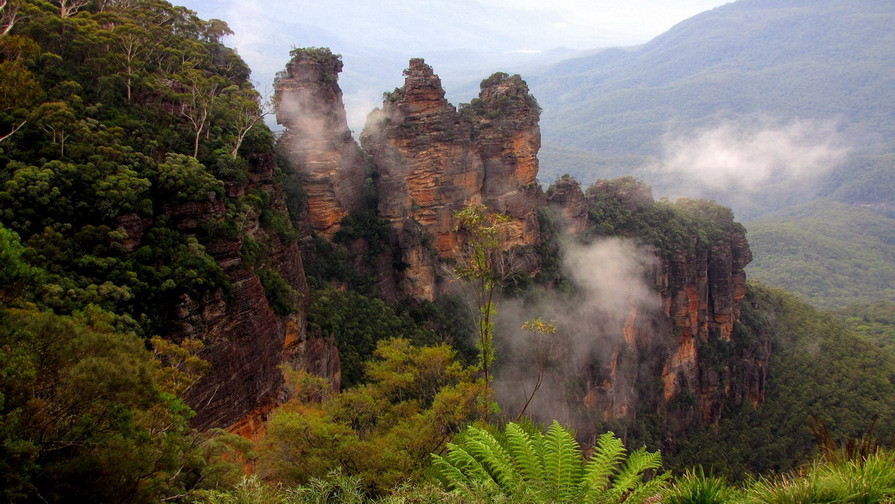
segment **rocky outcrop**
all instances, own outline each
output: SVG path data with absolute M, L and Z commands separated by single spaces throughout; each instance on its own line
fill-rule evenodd
M 379 216 L 389 222 L 393 232 L 392 242 L 401 263 L 405 265 L 397 282 L 404 293 L 418 298 L 433 299 L 437 288 L 438 258 L 456 256 L 460 250 L 454 214 L 465 206 L 482 202 L 483 166 L 473 143 L 471 125 L 462 120 L 455 107 L 446 101 L 440 80 L 422 59 L 413 59 L 405 73 L 405 86 L 387 95 L 382 108 L 371 113 L 361 138 L 362 147 L 371 155 L 378 170 L 377 194 Z
M 298 178 L 307 198 L 308 214 L 311 229 L 329 238 L 338 230 L 343 219 L 364 205 L 364 185 L 366 178 L 367 164 L 348 127 L 341 93 L 336 76 L 343 69 L 340 57 L 325 49 L 293 49 L 292 59 L 276 82 L 277 122 L 287 128 L 280 142 L 289 160 L 289 176 Z
M 301 256 L 295 241 L 283 241 L 273 230 L 265 229 L 260 222 L 260 212 L 246 214 L 243 235 L 213 239 L 206 246 L 206 251 L 222 268 L 230 283 L 229 293 L 218 290 L 198 300 L 183 295 L 175 314 L 182 327 L 178 336 L 197 338 L 206 344 L 201 357 L 210 363 L 209 371 L 190 389 L 187 400 L 197 413 L 192 423 L 199 428 L 253 425 L 286 396 L 280 365 L 287 360 L 299 361 L 302 340 L 307 338 L 305 331 L 308 300 L 308 290 Z M 250 192 L 265 192 L 270 198 L 268 212 L 285 216 L 286 212 L 282 189 L 275 180 L 275 163 L 272 155 L 266 154 L 250 158 L 247 183 L 228 183 L 227 188 L 228 198 L 240 199 Z M 188 203 L 166 208 L 166 214 L 181 232 L 196 235 L 208 220 L 224 218 L 226 210 L 222 202 L 212 201 L 205 203 Z M 256 269 L 264 267 L 275 271 L 293 290 L 294 314 L 278 315 L 270 305 Z M 264 244 L 268 250 L 263 266 L 246 264 L 240 253 L 248 239 Z
M 440 79 L 422 59 L 412 59 L 405 73 L 405 85 L 386 95 L 382 107 L 370 114 L 360 142 L 372 162 L 377 218 L 386 223 L 390 234 L 385 252 L 367 262 L 377 275 L 379 294 L 388 299 L 413 298 L 432 299 L 440 293 L 443 263 L 460 257 L 464 246 L 455 213 L 471 204 L 481 204 L 508 217 L 501 240 L 507 249 L 530 251 L 540 248 L 539 207 L 550 205 L 566 233 L 624 235 L 652 244 L 655 260 L 643 263 L 652 282 L 648 304 L 625 304 L 602 331 L 617 331 L 617 337 L 594 355 L 568 353 L 580 365 L 573 380 L 582 383 L 567 411 L 578 410 L 583 403 L 590 417 L 630 419 L 645 409 L 666 415 L 670 431 L 677 432 L 698 421 L 717 422 L 725 405 L 762 401 L 769 349 L 766 344 L 740 341 L 735 328 L 745 290 L 744 266 L 752 259 L 741 227 L 716 207 L 682 209 L 680 217 L 655 203 L 650 189 L 632 178 L 594 184 L 585 194 L 575 180 L 564 176 L 544 195 L 538 183 L 539 109 L 521 77 L 498 73 L 483 81 L 479 97 L 458 109 L 446 101 Z M 330 54 L 320 57 L 299 49 L 279 85 L 281 122 L 289 127 L 287 138 L 295 173 L 302 173 L 311 228 L 330 237 L 343 218 L 363 206 L 360 172 L 353 160 L 335 77 L 342 65 Z M 338 360 L 320 339 L 304 337 L 299 354 L 313 358 L 294 360 L 305 368 L 317 366 L 319 373 L 335 377 Z M 597 201 L 609 202 L 605 215 L 621 216 L 630 220 L 616 223 L 591 221 L 601 217 L 591 209 Z M 301 110 L 317 128 L 300 124 L 282 109 Z M 645 227 L 677 226 L 653 241 Z M 349 249 L 369 250 L 356 238 Z M 536 263 L 520 261 L 524 269 L 535 271 Z M 642 220 L 637 215 L 646 209 L 653 211 Z
M 546 196 L 549 207 L 555 211 L 560 218 L 563 232 L 574 234 L 581 233 L 587 229 L 588 213 L 588 206 L 579 183 L 573 178 L 567 175 L 558 179 L 547 191 Z
M 481 83 L 480 95 L 469 104 L 461 107 L 461 113 L 473 124 L 473 134 L 482 162 L 484 171 L 483 196 L 485 204 L 496 211 L 511 216 L 503 241 L 509 247 L 520 245 L 529 246 L 537 242 L 538 234 L 537 209 L 543 202 L 537 177 L 539 166 L 537 155 L 541 144 L 539 123 L 540 107 L 519 75 L 510 76 L 504 73 L 496 73 Z
M 724 228 L 724 233 L 707 243 L 697 243 L 691 254 L 663 258 L 661 272 L 657 279 L 657 285 L 662 295 L 665 313 L 671 317 L 678 341 L 677 347 L 665 362 L 662 371 L 663 392 L 666 400 L 670 401 L 682 394 L 693 394 L 700 409 L 702 420 L 708 423 L 717 423 L 726 405 L 750 402 L 755 405 L 763 401 L 770 348 L 767 340 L 754 347 L 745 347 L 734 338 L 734 324 L 740 320 L 740 304 L 746 293 L 744 268 L 753 258 L 742 229 L 731 221 L 717 223 Z
M 538 166 L 536 154 L 540 146 L 539 110 L 521 78 L 497 74 L 483 82 L 480 97 L 459 111 L 447 101 L 439 78 L 422 59 L 413 59 L 405 73 L 405 85 L 386 95 L 382 108 L 371 113 L 361 138 L 362 146 L 372 157 L 379 174 L 377 186 L 379 216 L 391 224 L 393 231 L 393 245 L 402 267 L 395 282 L 403 293 L 417 298 L 432 299 L 439 292 L 440 260 L 459 257 L 463 245 L 454 214 L 468 205 L 484 203 L 492 210 L 510 217 L 502 226 L 504 247 L 531 246 L 537 242 L 537 207 L 542 195 L 536 181 Z
M 602 412 L 604 419 L 633 417 L 638 406 L 666 414 L 671 432 L 677 432 L 699 421 L 711 424 L 718 422 L 725 406 L 746 403 L 758 404 L 763 401 L 770 349 L 767 339 L 756 341 L 739 339 L 735 327 L 740 318 L 740 304 L 745 295 L 745 267 L 752 259 L 743 227 L 734 222 L 731 212 L 711 202 L 686 201 L 674 207 L 657 207 L 647 186 L 629 177 L 612 181 L 598 181 L 584 194 L 574 179 L 562 178 L 547 191 L 548 199 L 568 229 L 580 231 L 587 226 L 598 228 L 607 224 L 613 235 L 629 233 L 628 237 L 649 242 L 647 226 L 656 226 L 657 236 L 663 236 L 663 247 L 649 246 L 656 260 L 648 276 L 657 295 L 658 310 L 631 309 L 617 339 L 618 345 L 609 358 L 585 372 L 588 384 L 580 400 L 591 409 Z M 588 222 L 586 207 L 598 200 L 603 204 L 596 207 L 614 209 L 606 215 L 630 212 L 630 221 Z M 642 385 L 657 379 L 661 385 L 659 389 Z

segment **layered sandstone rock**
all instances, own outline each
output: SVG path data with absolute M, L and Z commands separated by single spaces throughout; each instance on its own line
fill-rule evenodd
M 541 143 L 539 123 L 540 109 L 535 99 L 529 92 L 527 85 L 518 75 L 510 76 L 504 73 L 496 73 L 481 83 L 480 96 L 461 109 L 463 116 L 472 123 L 475 142 L 484 168 L 483 193 L 484 202 L 489 208 L 512 217 L 502 241 L 509 247 L 520 245 L 530 246 L 537 242 L 538 234 L 537 209 L 543 202 L 537 178 L 539 164 L 537 156 Z
M 498 73 L 483 82 L 480 97 L 458 110 L 447 101 L 439 78 L 422 59 L 413 59 L 405 73 L 405 85 L 386 95 L 382 108 L 371 113 L 360 141 L 372 161 L 377 201 L 377 217 L 387 222 L 390 232 L 388 249 L 374 259 L 380 294 L 392 300 L 405 296 L 431 300 L 440 293 L 443 262 L 458 258 L 464 246 L 454 214 L 468 205 L 480 203 L 509 217 L 502 230 L 504 246 L 530 250 L 539 244 L 538 209 L 547 203 L 557 211 L 566 233 L 590 232 L 589 205 L 596 197 L 613 199 L 621 213 L 635 213 L 654 203 L 650 189 L 630 177 L 612 184 L 596 184 L 585 194 L 572 178 L 563 178 L 544 196 L 538 184 L 539 110 L 522 79 Z M 712 217 L 710 233 L 690 227 L 673 237 L 680 242 L 674 249 L 651 249 L 655 258 L 645 272 L 652 282 L 650 303 L 623 307 L 612 327 L 619 334 L 600 355 L 571 355 L 582 366 L 574 379 L 582 383 L 573 410 L 582 403 L 602 419 L 631 418 L 644 409 L 665 414 L 671 431 L 677 432 L 699 421 L 717 422 L 725 405 L 763 401 L 769 349 L 766 343 L 740 343 L 735 328 L 745 288 L 744 266 L 752 259 L 742 229 L 722 212 Z M 344 112 L 335 78 L 342 65 L 332 54 L 324 58 L 300 50 L 279 85 L 281 111 L 279 120 L 290 129 L 286 136 L 295 173 L 302 173 L 311 228 L 331 237 L 344 217 L 363 206 L 362 179 L 344 121 Z M 297 351 L 293 362 L 337 379 L 338 355 L 320 338 L 293 335 L 286 338 Z M 283 107 L 300 112 L 294 119 Z M 350 245 L 363 250 L 363 242 Z
M 307 197 L 308 213 L 311 229 L 329 238 L 337 231 L 344 218 L 360 209 L 364 202 L 363 194 L 367 163 L 352 136 L 347 124 L 341 89 L 338 85 L 337 76 L 342 69 L 342 63 L 338 55 L 334 55 L 327 49 L 297 49 L 292 52 L 293 57 L 276 83 L 277 121 L 286 128 L 281 141 L 289 161 L 289 176 L 297 177 Z
M 413 59 L 405 73 L 405 85 L 386 96 L 382 109 L 371 113 L 361 138 L 362 146 L 372 157 L 379 174 L 377 186 L 379 216 L 389 222 L 393 230 L 393 245 L 400 260 L 406 266 L 398 282 L 404 294 L 431 300 L 436 292 L 438 257 L 455 256 L 459 251 L 454 214 L 468 204 L 480 203 L 484 168 L 471 140 L 471 126 L 462 120 L 455 107 L 446 101 L 440 80 L 422 59 Z
M 767 340 L 756 342 L 737 340 L 734 327 L 740 318 L 740 304 L 745 295 L 745 267 L 752 259 L 742 226 L 734 222 L 729 211 L 715 211 L 720 207 L 708 202 L 693 202 L 687 211 L 696 216 L 694 227 L 684 229 L 678 243 L 662 250 L 652 247 L 655 262 L 648 274 L 656 294 L 658 310 L 642 310 L 632 307 L 616 341 L 618 345 L 606 363 L 592 365 L 585 373 L 588 382 L 580 400 L 591 409 L 602 412 L 603 419 L 632 417 L 638 405 L 650 404 L 649 409 L 666 413 L 670 431 L 678 431 L 698 422 L 717 423 L 725 406 L 747 402 L 757 404 L 763 401 L 770 349 Z M 592 185 L 585 196 L 573 179 L 561 179 L 548 192 L 548 199 L 570 230 L 581 229 L 587 211 L 582 212 L 582 202 L 595 198 L 606 198 L 635 215 L 654 202 L 649 188 L 632 178 Z M 661 391 L 634 385 L 657 379 L 661 380 Z M 653 225 L 672 226 L 673 222 L 660 222 Z
M 575 234 L 584 232 L 587 228 L 588 214 L 588 206 L 580 185 L 575 179 L 569 176 L 562 176 L 549 189 L 546 194 L 548 206 L 560 215 L 562 232 Z
M 468 205 L 484 203 L 493 211 L 507 215 L 509 219 L 502 226 L 504 247 L 531 246 L 537 242 L 537 206 L 541 196 L 536 180 L 538 166 L 536 154 L 540 146 L 537 105 L 521 79 L 500 74 L 485 81 L 479 98 L 460 112 L 447 101 L 439 78 L 422 59 L 412 59 L 405 73 L 405 85 L 387 95 L 382 108 L 371 113 L 361 139 L 363 147 L 372 157 L 379 174 L 377 186 L 379 215 L 390 223 L 394 232 L 393 245 L 403 266 L 396 282 L 404 293 L 418 298 L 431 299 L 438 293 L 440 260 L 459 257 L 463 245 L 454 214 Z
M 223 269 L 231 284 L 229 292 L 216 291 L 201 299 L 183 297 L 175 313 L 183 326 L 179 336 L 198 338 L 206 344 L 202 357 L 210 363 L 210 370 L 190 389 L 187 400 L 197 413 L 193 423 L 199 428 L 224 427 L 234 424 L 257 425 L 260 417 L 285 398 L 286 391 L 280 366 L 286 360 L 301 361 L 295 354 L 301 351 L 300 341 L 307 339 L 305 331 L 308 302 L 308 289 L 300 253 L 295 242 L 285 243 L 272 231 L 263 229 L 256 214 L 246 215 L 245 234 L 234 238 L 216 238 L 207 244 L 206 250 Z M 268 303 L 263 286 L 253 268 L 242 263 L 240 255 L 245 236 L 265 245 L 269 250 L 265 266 L 277 272 L 294 290 L 295 313 L 285 316 L 276 314 Z M 248 183 L 229 183 L 226 190 L 231 198 L 240 198 L 251 190 L 267 192 L 270 196 L 270 211 L 285 215 L 286 211 L 282 190 L 275 181 L 275 163 L 271 154 L 250 158 Z M 178 229 L 187 234 L 199 233 L 201 226 L 209 220 L 222 217 L 225 211 L 224 203 L 214 201 L 200 204 L 189 203 L 165 209 L 166 213 Z
M 665 399 L 670 401 L 683 393 L 695 395 L 704 422 L 713 423 L 719 421 L 725 405 L 749 402 L 755 405 L 763 401 L 770 348 L 767 340 L 754 347 L 744 347 L 734 337 L 734 324 L 740 320 L 740 304 L 746 293 L 744 268 L 753 259 L 743 230 L 731 221 L 718 222 L 725 230 L 724 234 L 708 243 L 697 243 L 692 254 L 663 258 L 661 272 L 656 281 L 664 302 L 664 310 L 672 319 L 678 340 L 677 348 L 664 363 L 662 374 Z

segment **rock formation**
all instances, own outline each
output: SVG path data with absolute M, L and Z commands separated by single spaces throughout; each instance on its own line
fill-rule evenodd
M 587 229 L 588 211 L 587 203 L 579 183 L 573 177 L 565 176 L 560 178 L 551 186 L 546 195 L 549 207 L 558 212 L 562 225 L 562 232 L 574 234 L 583 232 Z
M 405 85 L 386 95 L 382 108 L 371 113 L 362 136 L 362 146 L 372 157 L 379 174 L 377 186 L 379 215 L 390 223 L 394 231 L 394 244 L 403 267 L 397 282 L 404 294 L 431 300 L 438 292 L 440 259 L 458 258 L 463 244 L 457 230 L 456 212 L 471 204 L 485 203 L 491 210 L 507 215 L 509 219 L 502 227 L 505 247 L 534 245 L 537 241 L 537 208 L 541 192 L 536 180 L 538 165 L 536 154 L 540 146 L 537 105 L 521 78 L 497 74 L 483 82 L 480 97 L 459 111 L 447 101 L 439 78 L 422 59 L 413 59 L 405 73 Z
M 719 422 L 724 406 L 745 403 L 757 404 L 763 401 L 770 349 L 767 341 L 751 342 L 739 341 L 735 335 L 735 323 L 739 321 L 740 303 L 745 295 L 745 267 L 752 259 L 743 228 L 734 221 L 729 211 L 711 212 L 718 206 L 708 202 L 694 202 L 692 211 L 705 228 L 687 228 L 679 238 L 683 242 L 662 250 L 652 248 L 656 261 L 650 275 L 661 309 L 653 312 L 632 308 L 618 338 L 623 344 L 613 351 L 607 363 L 588 372 L 588 385 L 581 400 L 588 407 L 605 413 L 603 419 L 633 417 L 638 402 L 649 402 L 652 410 L 666 413 L 673 431 L 685 428 L 698 420 L 711 424 Z M 548 190 L 548 201 L 560 215 L 566 229 L 582 232 L 589 224 L 586 212 L 587 200 L 607 197 L 634 214 L 655 203 L 648 187 L 630 178 L 611 183 L 599 182 L 583 194 L 574 179 L 564 178 Z M 661 389 L 638 386 L 648 380 L 661 380 Z M 672 226 L 673 222 L 660 222 L 659 226 Z
M 422 59 L 413 59 L 405 73 L 405 85 L 385 95 L 383 106 L 370 114 L 360 142 L 372 162 L 371 172 L 375 190 L 377 218 L 386 223 L 390 234 L 387 250 L 374 262 L 380 295 L 391 300 L 403 298 L 432 299 L 442 291 L 443 262 L 458 258 L 464 246 L 454 213 L 471 204 L 482 204 L 509 217 L 501 236 L 506 248 L 531 252 L 540 245 L 538 208 L 549 205 L 558 216 L 566 233 L 591 235 L 589 205 L 597 197 L 613 199 L 627 213 L 655 203 L 649 188 L 630 178 L 616 184 L 597 184 L 585 194 L 572 178 L 563 178 L 544 195 L 538 183 L 539 109 L 521 77 L 498 73 L 482 82 L 480 97 L 458 109 L 446 101 L 440 79 Z M 763 401 L 769 349 L 764 341 L 752 346 L 738 341 L 735 328 L 744 292 L 744 266 L 752 259 L 741 227 L 726 213 L 712 214 L 710 240 L 696 227 L 675 236 L 684 244 L 673 250 L 654 250 L 655 260 L 648 274 L 652 280 L 656 311 L 634 306 L 619 319 L 617 344 L 579 371 L 582 387 L 570 408 L 582 407 L 602 419 L 631 419 L 643 408 L 666 415 L 670 432 L 677 432 L 698 421 L 717 422 L 725 405 Z M 324 236 L 333 236 L 343 218 L 364 207 L 363 159 L 348 133 L 336 77 L 342 65 L 335 56 L 297 49 L 284 77 L 279 80 L 280 122 L 289 128 L 285 138 L 294 172 L 302 174 L 311 228 Z M 333 375 L 337 356 L 320 347 L 321 372 Z M 523 270 L 534 272 L 538 264 L 523 261 Z
M 299 177 L 301 186 L 307 195 L 308 213 L 311 229 L 329 238 L 337 231 L 343 219 L 363 206 L 367 164 L 348 128 L 341 90 L 338 85 L 337 76 L 342 69 L 340 57 L 331 53 L 328 49 L 295 49 L 284 73 L 279 76 L 276 84 L 277 122 L 287 128 L 281 141 L 290 162 L 289 176 Z
M 509 76 L 504 73 L 496 73 L 481 83 L 480 96 L 461 108 L 461 112 L 473 125 L 473 133 L 483 164 L 484 174 L 483 199 L 488 207 L 512 217 L 503 240 L 507 246 L 534 245 L 538 237 L 537 208 L 543 203 L 537 178 L 539 165 L 537 156 L 541 142 L 539 123 L 540 109 L 525 83 L 519 75 Z
M 180 336 L 198 338 L 206 344 L 202 357 L 210 363 L 210 369 L 190 391 L 187 399 L 197 412 L 194 423 L 198 428 L 223 427 L 265 414 L 283 399 L 285 391 L 280 365 L 291 360 L 301 365 L 303 345 L 307 347 L 305 330 L 308 300 L 308 291 L 301 255 L 295 242 L 284 242 L 273 231 L 262 229 L 257 214 L 249 217 L 245 236 L 212 240 L 205 249 L 223 269 L 231 284 L 230 292 L 226 294 L 219 290 L 202 299 L 182 298 L 176 314 L 183 326 Z M 295 291 L 296 312 L 285 316 L 276 314 L 267 301 L 264 288 L 254 270 L 243 263 L 240 253 L 246 237 L 265 244 L 269 249 L 268 266 L 279 274 Z M 282 189 L 275 182 L 273 155 L 266 154 L 253 157 L 249 165 L 249 179 L 247 183 L 227 183 L 227 193 L 232 198 L 241 198 L 251 191 L 263 191 L 270 195 L 270 211 L 282 214 L 286 213 Z M 226 209 L 218 201 L 202 204 L 189 203 L 166 209 L 178 229 L 186 233 L 197 233 L 202 224 L 221 215 Z

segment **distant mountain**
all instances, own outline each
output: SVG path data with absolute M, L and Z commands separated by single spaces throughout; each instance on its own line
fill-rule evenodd
M 544 109 L 542 124 L 541 180 L 548 182 L 567 172 L 588 185 L 594 180 L 632 174 L 653 185 L 656 195 L 703 197 L 731 207 L 747 225 L 755 260 L 749 268 L 750 276 L 795 291 L 817 306 L 833 308 L 895 295 L 895 106 L 895 2 L 884 0 L 740 0 L 690 18 L 643 46 L 610 49 L 564 61 L 524 76 Z
M 837 133 L 858 151 L 895 151 L 895 109 L 888 105 L 895 101 L 895 2 L 879 0 L 741 0 L 689 18 L 643 46 L 607 50 L 585 57 L 571 59 L 525 77 L 544 109 L 542 126 L 545 143 L 544 170 L 550 175 L 570 172 L 588 182 L 589 169 L 584 160 L 606 164 L 632 155 L 663 156 L 663 138 L 666 134 L 709 127 L 728 121 L 756 120 L 787 121 L 797 119 L 835 122 Z

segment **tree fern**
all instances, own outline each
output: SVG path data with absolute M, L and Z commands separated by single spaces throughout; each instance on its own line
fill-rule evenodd
M 591 501 L 609 488 L 610 477 L 617 471 L 617 467 L 623 459 L 626 451 L 621 440 L 615 437 L 614 433 L 609 431 L 598 438 L 592 457 L 585 467 L 580 489 L 585 501 Z
M 432 454 L 433 466 L 439 479 L 444 486 L 450 490 L 455 490 L 467 496 L 471 497 L 468 492 L 470 481 L 464 472 L 439 455 Z
M 574 485 L 579 481 L 582 463 L 580 447 L 571 433 L 554 420 L 544 437 L 544 462 L 546 481 L 546 491 L 551 498 L 556 501 L 565 501 L 574 490 Z
M 612 487 L 607 494 L 614 499 L 622 497 L 630 491 L 642 485 L 643 476 L 643 472 L 661 468 L 661 455 L 657 452 L 647 452 L 644 446 L 630 455 L 617 476 L 614 480 Z
M 474 458 L 481 463 L 483 467 L 497 484 L 504 488 L 514 489 L 522 480 L 507 451 L 490 433 L 484 430 L 470 427 L 468 431 L 468 437 L 465 444 L 466 451 Z
M 666 473 L 644 482 L 644 472 L 661 469 L 661 458 L 658 452 L 652 453 L 641 447 L 625 460 L 625 450 L 621 441 L 611 432 L 600 437 L 594 448 L 594 454 L 588 462 L 583 459 L 581 450 L 572 433 L 554 421 L 545 434 L 538 432 L 529 433 L 515 423 L 507 424 L 503 444 L 484 429 L 469 427 L 458 439 L 457 444 L 448 444 L 448 453 L 443 457 L 433 455 L 433 467 L 447 487 L 472 500 L 481 499 L 492 501 L 548 503 L 613 503 L 638 504 L 660 492 L 668 478 Z
M 505 431 L 507 448 L 512 458 L 522 477 L 525 481 L 541 483 L 545 480 L 545 473 L 543 460 L 540 452 L 536 449 L 535 445 L 530 436 L 517 424 L 511 423 L 506 426 Z
M 476 460 L 472 455 L 461 446 L 452 444 L 448 444 L 448 453 L 445 460 L 464 473 L 470 483 L 477 483 L 487 489 L 490 490 L 497 487 L 497 483 L 493 479 L 480 461 Z

